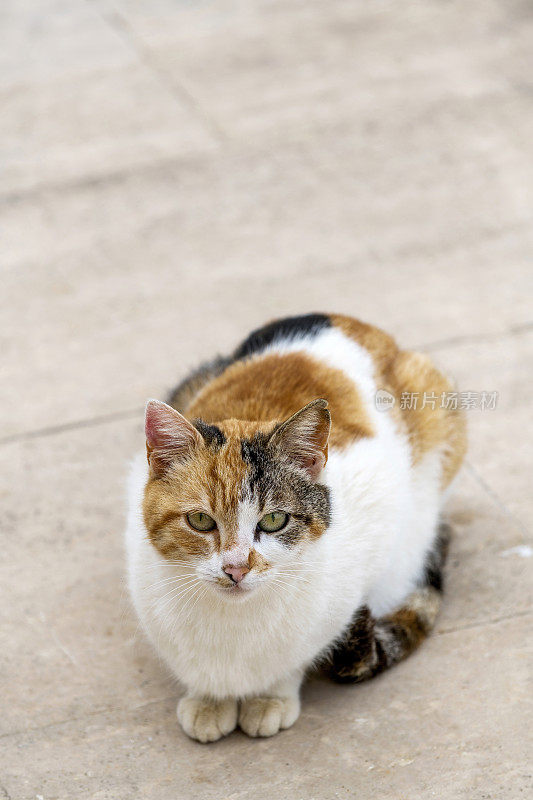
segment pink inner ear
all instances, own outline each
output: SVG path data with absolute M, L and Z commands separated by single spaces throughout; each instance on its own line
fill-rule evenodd
M 271 444 L 293 460 L 294 464 L 306 471 L 311 480 L 316 480 L 327 461 L 327 450 L 330 427 L 330 415 L 327 409 L 327 402 L 323 399 L 316 399 L 303 408 L 283 423 L 272 435 Z
M 321 452 L 317 452 L 316 454 L 304 456 L 299 459 L 298 460 L 302 466 L 313 480 L 317 478 L 326 463 L 325 455 Z
M 145 431 L 148 448 L 148 457 L 150 465 L 156 474 L 161 474 L 174 461 L 187 457 L 198 444 L 202 442 L 201 436 L 191 423 L 177 411 L 166 404 L 155 400 L 147 402 L 145 421 Z
M 155 448 L 158 444 L 162 444 L 164 440 L 164 436 L 162 433 L 162 426 L 160 418 L 156 410 L 147 407 L 145 421 L 145 433 L 147 441 L 150 447 Z

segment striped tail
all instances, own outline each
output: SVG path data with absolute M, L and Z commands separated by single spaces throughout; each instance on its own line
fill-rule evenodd
M 341 683 L 361 682 L 374 676 L 403 660 L 415 650 L 433 629 L 441 603 L 443 588 L 443 569 L 447 554 L 451 532 L 450 525 L 442 523 L 426 565 L 424 584 L 408 596 L 402 606 L 392 613 L 376 619 L 366 606 L 361 607 L 341 640 L 336 643 L 322 666 L 331 679 Z

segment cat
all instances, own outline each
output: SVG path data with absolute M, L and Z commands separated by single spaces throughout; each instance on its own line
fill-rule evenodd
M 449 531 L 439 522 L 441 506 L 466 452 L 465 420 L 461 411 L 439 400 L 453 387 L 425 355 L 399 350 L 392 337 L 375 327 L 342 315 L 310 314 L 275 321 L 253 332 L 229 357 L 219 358 L 195 371 L 172 392 L 167 404 L 151 399 L 145 408 L 146 454 L 135 459 L 129 485 L 129 515 L 126 535 L 130 590 L 139 619 L 150 640 L 186 691 L 178 703 L 177 715 L 184 732 L 200 742 L 214 741 L 239 727 L 249 736 L 270 736 L 294 724 L 300 713 L 300 686 L 308 669 L 319 666 L 338 682 L 362 681 L 401 660 L 419 645 L 432 629 L 441 602 L 442 574 Z M 385 410 L 377 405 L 376 397 L 389 397 Z M 423 402 L 424 393 L 440 402 Z

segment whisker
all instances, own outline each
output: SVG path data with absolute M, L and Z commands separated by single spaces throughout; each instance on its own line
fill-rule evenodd
M 186 579 L 197 576 L 197 572 L 191 572 L 183 575 L 177 576 L 170 578 L 164 578 L 160 580 L 143 587 L 146 590 L 156 587 L 164 587 L 165 585 L 169 585 L 173 583 L 177 583 Z
M 163 585 L 159 588 L 166 589 L 168 585 L 172 586 L 169 592 L 161 596 L 161 594 L 158 599 L 161 599 L 171 592 L 176 588 L 179 588 L 179 586 L 183 586 L 198 579 L 197 576 L 190 576 L 192 577 L 187 577 L 182 580 L 175 581 L 171 583 Z
M 289 573 L 280 571 L 275 573 L 276 576 L 284 577 L 292 579 L 295 581 L 304 581 L 310 583 L 310 579 L 304 575 L 299 575 L 295 573 Z
M 201 590 L 197 587 L 195 592 L 192 593 L 185 604 L 180 610 L 181 615 L 184 616 L 187 609 L 190 608 L 192 601 L 193 603 L 196 597 L 197 599 L 197 594 Z M 186 620 L 187 623 L 189 619 L 189 615 L 188 614 Z
M 182 559 L 178 560 L 169 560 L 165 559 L 152 564 L 145 565 L 147 569 L 154 569 L 162 567 L 163 568 L 168 566 L 179 565 L 186 565 L 191 566 L 191 561 Z
M 159 601 L 163 600 L 168 596 L 171 602 L 173 600 L 178 600 L 185 592 L 190 586 L 194 586 L 198 581 L 193 579 L 188 581 L 185 585 L 174 587 L 167 593 L 160 598 L 159 597 Z M 163 603 L 164 608 L 168 603 Z
M 195 578 L 193 577 L 199 573 L 193 572 L 188 572 L 184 575 L 174 575 L 168 578 L 161 578 L 158 580 L 148 584 L 145 588 L 149 589 L 153 586 L 163 586 L 167 583 L 175 583 L 179 581 L 185 580 L 187 578 Z
M 178 622 L 183 619 L 184 613 L 189 603 L 197 594 L 200 588 L 198 584 L 195 584 L 190 587 L 182 594 L 180 596 L 178 601 L 179 607 L 171 626 L 170 637 L 173 638 Z
M 161 621 L 158 640 L 160 643 L 161 636 L 168 620 L 171 616 L 172 600 L 168 602 L 168 610 L 164 617 Z M 192 593 L 192 597 L 198 589 L 198 585 L 194 584 L 190 586 L 181 594 L 179 599 L 183 599 L 187 595 Z M 183 610 L 184 609 L 180 609 L 180 613 L 175 615 L 175 618 L 168 634 L 171 639 L 173 637 L 175 628 L 178 620 Z M 186 608 L 187 602 L 184 607 Z
M 174 595 L 179 597 L 179 591 L 184 590 L 190 586 L 197 582 L 198 579 L 192 578 L 187 581 L 185 585 L 174 586 L 171 590 L 167 592 L 163 595 L 154 599 L 150 607 L 152 609 L 161 604 L 161 603 L 166 597 Z M 164 603 L 163 607 L 166 605 Z
M 193 611 L 200 599 L 204 597 L 209 587 L 206 585 L 203 590 L 203 592 L 199 593 L 196 599 L 192 605 L 187 616 L 186 620 L 188 623 L 190 619 Z
M 286 582 L 277 578 L 275 578 L 272 583 L 275 584 L 294 589 L 297 588 L 294 583 L 292 583 Z

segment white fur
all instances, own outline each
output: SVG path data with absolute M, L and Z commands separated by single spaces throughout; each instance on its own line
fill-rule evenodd
M 435 450 L 413 469 L 408 441 L 396 430 L 390 413 L 377 411 L 373 402 L 377 388 L 370 353 L 336 329 L 328 329 L 316 335 L 269 347 L 264 353 L 300 351 L 343 371 L 356 385 L 377 433 L 342 451 L 331 448 L 327 464 L 319 480 L 331 488 L 332 522 L 325 534 L 296 555 L 269 536 L 254 546 L 276 567 L 251 582 L 252 588 L 240 602 L 226 596 L 208 580 L 220 572 L 223 556 L 215 555 L 196 570 L 168 563 L 149 542 L 140 511 L 146 475 L 146 459 L 141 455 L 133 464 L 129 487 L 129 519 L 126 533 L 130 590 L 145 631 L 191 697 L 216 699 L 266 697 L 279 703 L 266 709 L 247 700 L 241 707 L 241 727 L 253 735 L 267 735 L 292 723 L 298 714 L 298 688 L 303 672 L 349 623 L 356 608 L 366 602 L 375 614 L 387 613 L 411 592 L 423 569 L 425 557 L 434 538 L 441 500 L 440 489 L 442 453 Z M 244 556 L 252 544 L 258 509 L 250 501 L 239 509 L 239 542 L 234 557 Z M 194 738 L 212 738 L 215 709 L 209 718 L 209 726 Z M 235 723 L 233 711 L 219 705 L 225 715 L 220 729 L 227 733 L 228 717 Z M 189 704 L 185 726 L 191 728 Z M 203 706 L 197 706 L 199 720 Z

